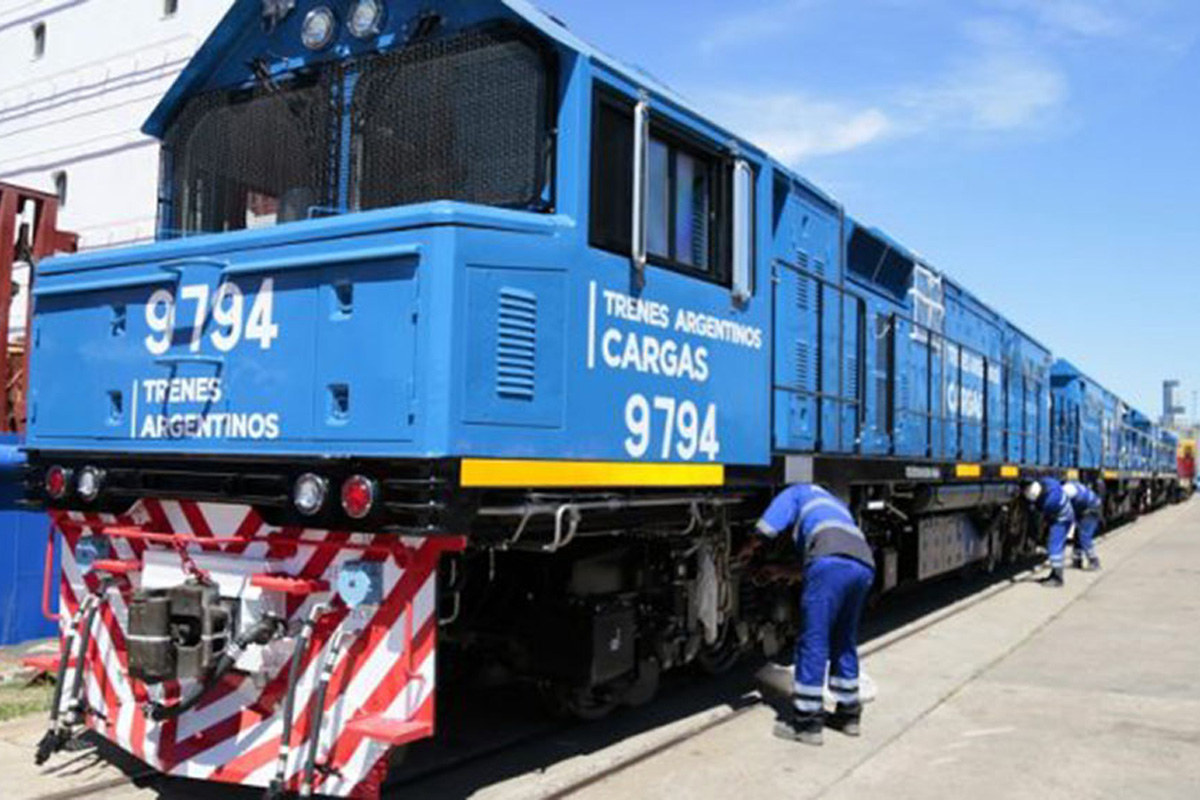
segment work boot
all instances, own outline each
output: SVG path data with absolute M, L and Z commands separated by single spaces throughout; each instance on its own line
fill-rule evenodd
M 1065 583 L 1062 568 L 1052 568 L 1050 574 L 1038 581 L 1044 588 L 1062 588 Z
M 1088 559 L 1088 563 L 1087 570 L 1093 572 L 1101 570 L 1101 564 L 1100 560 L 1097 556 L 1093 556 Z
M 1084 559 L 1082 554 L 1077 554 L 1073 556 L 1073 561 L 1072 565 L 1074 569 L 1081 570 L 1084 568 Z
M 839 703 L 834 713 L 827 721 L 828 727 L 835 729 L 848 736 L 857 737 L 861 735 L 862 704 L 844 705 Z
M 778 738 L 816 746 L 823 745 L 824 713 L 820 712 L 809 714 L 795 713 L 777 721 L 773 733 Z

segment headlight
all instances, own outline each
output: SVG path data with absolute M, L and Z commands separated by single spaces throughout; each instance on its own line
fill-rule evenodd
M 348 28 L 351 34 L 357 38 L 364 39 L 379 33 L 383 26 L 386 11 L 382 0 L 358 0 L 352 7 L 348 22 Z
M 104 472 L 97 468 L 89 466 L 80 471 L 77 481 L 76 489 L 80 497 L 86 502 L 91 502 L 97 499 L 101 491 L 104 480 Z
M 306 516 L 313 516 L 321 510 L 325 503 L 328 492 L 328 481 L 321 477 L 310 473 L 301 476 L 295 483 L 293 494 L 293 501 L 296 508 L 300 513 Z
M 326 48 L 333 40 L 336 28 L 336 19 L 332 10 L 326 6 L 320 6 L 310 11 L 304 19 L 302 31 L 302 42 L 309 50 L 317 51 Z

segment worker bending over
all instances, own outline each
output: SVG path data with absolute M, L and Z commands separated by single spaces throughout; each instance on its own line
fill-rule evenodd
M 861 615 L 874 579 L 874 561 L 871 547 L 846 506 L 821 486 L 800 483 L 785 490 L 774 499 L 756 527 L 762 538 L 774 539 L 786 532 L 792 539 L 805 565 L 801 599 L 802 630 L 796 645 L 794 693 L 791 713 L 776 725 L 775 736 L 815 745 L 822 744 L 825 723 L 824 698 L 827 665 L 830 691 L 836 701 L 836 710 L 828 721 L 830 726 L 852 736 L 859 735 L 862 708 L 859 693 L 858 629 Z M 742 554 L 746 557 L 763 542 L 755 537 Z
M 1075 517 L 1072 505 L 1061 483 L 1053 478 L 1044 477 L 1029 483 L 1025 489 L 1025 497 L 1038 511 L 1050 525 L 1048 549 L 1051 573 L 1040 581 L 1043 586 L 1055 588 L 1064 586 L 1063 569 L 1066 542 L 1075 523 Z
M 1084 568 L 1084 559 L 1086 555 L 1088 569 L 1091 571 L 1100 570 L 1100 561 L 1095 549 L 1094 540 L 1102 520 L 1103 503 L 1099 495 L 1086 485 L 1076 481 L 1070 481 L 1064 484 L 1064 491 L 1071 503 L 1077 524 L 1073 550 L 1073 566 L 1078 569 Z

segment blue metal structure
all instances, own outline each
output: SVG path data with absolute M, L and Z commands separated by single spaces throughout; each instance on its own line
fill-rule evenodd
M 19 439 L 14 435 L 0 436 L 0 555 L 0 647 L 52 636 L 59 630 L 57 624 L 43 616 L 42 602 L 45 553 L 49 521 L 44 513 L 20 509 L 16 506 L 25 491 L 20 474 L 25 461 L 19 450 Z

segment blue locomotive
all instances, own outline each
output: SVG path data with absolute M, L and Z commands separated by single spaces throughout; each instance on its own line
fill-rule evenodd
M 60 700 L 47 752 L 84 723 L 167 773 L 351 797 L 376 792 L 388 750 L 433 734 L 433 652 L 540 685 L 552 701 L 586 717 L 650 697 L 662 670 L 694 662 L 719 670 L 748 649 L 777 650 L 796 625 L 788 590 L 751 583 L 729 557 L 773 490 L 790 481 L 819 480 L 851 502 L 880 557 L 880 590 L 1030 553 L 1041 535 L 1017 498 L 1021 479 L 1056 472 L 1104 485 L 1111 515 L 1138 513 L 1166 499 L 1175 451 L 1164 433 L 963 287 L 755 146 L 714 124 L 657 81 L 604 55 L 523 0 L 239 0 L 150 118 L 145 131 L 163 141 L 158 243 L 47 261 L 37 267 L 30 398 L 31 497 L 49 508 L 68 542 L 63 585 L 69 645 L 96 636 L 111 644 L 79 664 L 97 674 Z

